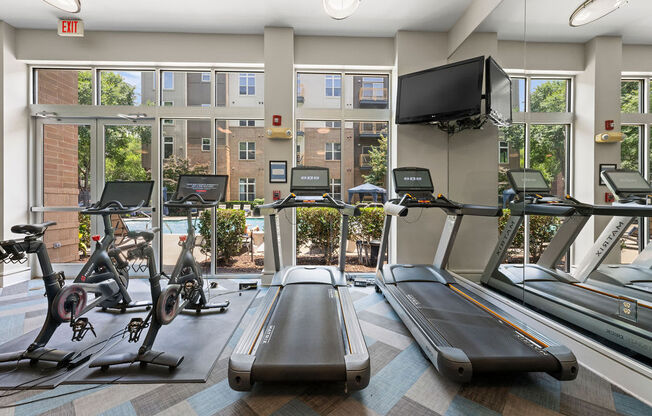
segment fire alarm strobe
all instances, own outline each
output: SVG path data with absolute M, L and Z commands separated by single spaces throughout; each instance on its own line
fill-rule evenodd
M 280 115 L 273 115 L 272 118 L 272 122 L 273 126 L 281 126 L 282 122 L 282 116 Z

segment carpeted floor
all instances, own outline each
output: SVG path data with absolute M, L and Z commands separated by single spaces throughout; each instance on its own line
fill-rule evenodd
M 545 374 L 535 374 L 496 379 L 482 379 L 468 385 L 458 385 L 447 381 L 438 375 L 386 301 L 371 288 L 350 288 L 371 355 L 372 377 L 369 387 L 359 392 L 345 395 L 341 385 L 256 385 L 251 393 L 242 393 L 231 390 L 226 379 L 229 354 L 264 294 L 262 290 L 216 364 L 206 384 L 145 385 L 61 386 L 51 391 L 26 391 L 0 399 L 0 405 L 38 401 L 9 409 L 0 409 L 0 415 L 201 415 L 314 415 L 321 414 L 349 416 L 362 414 L 379 415 L 556 415 L 652 415 L 652 409 L 586 369 L 582 368 L 576 381 L 560 382 Z M 40 280 L 4 288 L 0 294 L 0 343 L 40 326 L 45 314 L 45 301 Z M 133 280 L 130 289 L 136 293 L 147 293 L 147 281 Z M 233 289 L 237 283 L 233 281 L 219 281 L 225 289 Z

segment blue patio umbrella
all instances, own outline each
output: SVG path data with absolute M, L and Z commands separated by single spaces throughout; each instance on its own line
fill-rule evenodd
M 348 201 L 350 204 L 353 195 L 357 194 L 361 201 L 365 195 L 371 195 L 374 202 L 378 202 L 378 196 L 380 196 L 383 203 L 386 201 L 386 190 L 383 188 L 369 183 L 365 183 L 349 189 L 348 190 Z

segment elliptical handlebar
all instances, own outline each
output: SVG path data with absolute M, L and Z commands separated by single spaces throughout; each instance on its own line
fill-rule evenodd
M 207 201 L 203 199 L 201 195 L 194 193 L 186 196 L 180 199 L 176 199 L 165 202 L 163 206 L 174 208 L 209 208 L 218 206 L 218 201 Z
M 144 207 L 146 201 L 142 200 L 136 206 L 130 207 L 125 207 L 120 201 L 116 200 L 112 200 L 103 204 L 97 203 L 81 211 L 82 214 L 96 215 L 119 214 L 123 214 L 132 213 L 138 211 Z

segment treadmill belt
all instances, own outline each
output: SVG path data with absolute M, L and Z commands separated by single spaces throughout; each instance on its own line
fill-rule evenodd
M 578 305 L 601 314 L 627 323 L 634 324 L 638 327 L 648 331 L 652 331 L 652 309 L 641 307 L 637 309 L 638 316 L 636 324 L 629 320 L 618 315 L 619 309 L 619 301 L 618 299 L 576 286 L 571 284 L 559 282 L 533 282 L 527 281 L 525 284 L 525 289 L 532 288 L 558 298 L 563 302 L 566 302 L 571 305 Z
M 397 285 L 400 290 L 424 316 L 436 331 L 453 347 L 463 350 L 472 363 L 474 372 L 505 371 L 555 371 L 559 368 L 557 360 L 528 338 L 441 283 L 423 282 L 404 282 Z
M 253 379 L 261 381 L 303 381 L 308 380 L 331 381 L 345 380 L 344 345 L 337 290 L 332 285 L 320 284 L 292 284 L 282 288 L 271 317 L 261 336 L 262 340 L 257 350 L 252 372 Z

